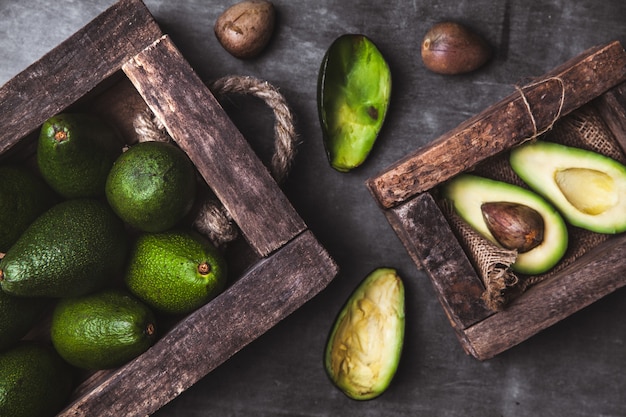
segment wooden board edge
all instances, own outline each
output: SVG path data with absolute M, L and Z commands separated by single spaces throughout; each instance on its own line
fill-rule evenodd
M 602 46 L 592 48 L 523 87 L 426 145 L 396 162 L 386 169 L 365 181 L 378 204 L 384 208 L 390 208 L 474 166 L 485 159 L 520 143 L 547 128 L 559 118 L 588 102 L 626 79 L 626 53 L 619 42 L 615 41 Z M 542 113 L 536 111 L 543 107 Z
M 612 133 L 623 152 L 626 154 L 626 83 L 622 83 L 607 92 L 598 98 L 595 103 L 603 119 Z
M 403 204 L 385 212 L 387 218 L 412 258 L 418 261 L 427 273 L 449 320 L 456 330 L 461 330 L 483 320 L 495 312 L 486 307 L 481 297 L 484 290 L 484 286 L 474 267 L 443 214 L 431 194 L 427 192 L 419 195 Z
M 0 154 L 5 152 L 38 127 L 48 118 L 60 112 L 89 92 L 105 79 L 121 69 L 122 64 L 149 45 L 162 34 L 161 29 L 141 0 L 120 0 L 99 15 L 74 34 L 10 80 L 0 88 L 0 112 L 3 127 L 0 133 Z
M 608 240 L 595 248 L 574 264 L 557 275 L 532 287 L 524 294 L 516 299 L 505 309 L 466 329 L 462 332 L 475 357 L 480 360 L 487 360 L 544 330 L 616 290 L 626 285 L 626 265 L 623 261 L 626 257 L 626 235 L 619 235 Z
M 337 265 L 315 238 L 311 232 L 307 230 L 269 257 L 263 259 L 222 294 L 186 318 L 145 353 L 121 368 L 111 373 L 93 389 L 77 399 L 56 417 L 124 416 L 128 417 L 149 415 L 170 401 L 255 339 L 275 325 L 317 294 L 329 284 L 339 271 Z
M 306 229 L 306 226 L 263 164 L 207 87 L 190 66 L 168 36 L 165 35 L 123 65 L 123 70 L 153 112 L 164 125 L 173 139 L 188 155 L 206 182 L 231 215 L 252 247 L 262 256 L 266 256 L 279 248 Z

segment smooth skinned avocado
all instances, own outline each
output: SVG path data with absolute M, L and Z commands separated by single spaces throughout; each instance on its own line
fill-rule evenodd
M 557 210 L 534 192 L 515 185 L 469 174 L 461 174 L 443 185 L 442 193 L 462 219 L 481 235 L 496 245 L 519 251 L 517 258 L 511 268 L 520 273 L 531 275 L 539 274 L 547 271 L 557 264 L 564 254 L 568 245 L 568 233 L 565 222 Z
M 173 227 L 191 210 L 196 194 L 195 167 L 184 151 L 172 143 L 160 142 L 141 142 L 131 147 L 116 160 L 106 181 L 106 196 L 109 203 L 118 216 L 133 227 L 145 232 L 161 232 Z
M 372 399 L 382 394 L 389 387 L 398 367 L 404 342 L 405 320 L 405 307 L 404 288 L 401 278 L 393 268 L 378 268 L 370 273 L 359 285 L 350 296 L 338 315 L 329 335 L 324 357 L 324 364 L 327 374 L 334 384 L 348 397 L 357 400 L 365 400 Z
M 537 141 L 519 146 L 511 152 L 510 163 L 513 169 L 528 186 L 551 202 L 572 225 L 595 232 L 611 234 L 626 231 L 626 166 L 604 155 L 590 151 L 546 141 Z

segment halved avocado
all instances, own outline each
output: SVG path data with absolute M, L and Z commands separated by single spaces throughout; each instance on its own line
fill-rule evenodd
M 403 345 L 405 326 L 405 308 L 404 287 L 401 279 L 394 268 L 377 268 L 369 274 L 355 290 L 339 313 L 331 331 L 324 355 L 324 365 L 329 378 L 348 397 L 357 400 L 365 400 L 372 399 L 382 394 L 389 386 L 397 370 Z
M 572 225 L 599 233 L 613 234 L 626 231 L 626 166 L 611 158 L 594 152 L 551 142 L 535 141 L 522 145 L 511 152 L 510 161 L 512 168 L 527 185 L 551 202 Z
M 558 212 L 540 196 L 530 190 L 511 184 L 469 174 L 461 174 L 448 182 L 442 188 L 443 196 L 450 201 L 458 215 L 481 235 L 498 246 L 502 246 L 498 239 L 493 235 L 485 220 L 482 206 L 486 203 L 512 203 L 530 208 L 538 213 L 543 220 L 542 239 L 537 245 L 528 251 L 519 253 L 515 262 L 510 268 L 522 274 L 534 275 L 546 272 L 558 263 L 566 251 L 568 243 L 568 234 L 565 222 Z

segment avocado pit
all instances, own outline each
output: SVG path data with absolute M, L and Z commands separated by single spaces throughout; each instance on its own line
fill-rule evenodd
M 500 245 L 507 249 L 516 250 L 520 253 L 528 252 L 541 244 L 544 236 L 544 223 L 543 218 L 539 212 L 528 206 L 521 204 L 510 202 L 488 202 L 482 204 L 481 207 L 483 218 L 489 230 Z

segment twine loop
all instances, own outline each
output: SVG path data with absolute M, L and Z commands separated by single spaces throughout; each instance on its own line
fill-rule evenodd
M 231 75 L 220 78 L 209 84 L 209 88 L 217 98 L 229 94 L 244 94 L 259 98 L 264 101 L 273 112 L 275 118 L 274 131 L 274 152 L 269 169 L 272 176 L 279 185 L 284 182 L 291 168 L 296 153 L 297 139 L 293 114 L 284 97 L 275 86 L 266 81 L 250 76 Z M 206 236 L 217 246 L 221 246 L 237 238 L 239 234 L 239 230 L 229 213 L 216 197 L 212 196 L 204 199 L 201 203 L 193 223 L 193 227 Z M 138 113 L 133 123 L 139 142 L 150 141 L 168 142 L 172 140 L 162 122 L 147 108 L 143 111 Z
M 527 138 L 522 142 L 531 141 L 537 139 L 538 137 L 551 130 L 556 122 L 560 119 L 565 101 L 565 82 L 559 77 L 550 77 L 540 81 L 528 84 L 523 87 L 516 85 L 514 86 L 519 93 L 524 103 L 530 117 L 533 127 L 533 135 Z M 525 93 L 524 92 L 524 88 L 529 88 L 546 83 L 551 81 L 558 81 L 561 88 L 560 101 L 558 110 L 550 124 L 545 128 L 540 131 L 538 129 L 537 122 L 529 102 Z

